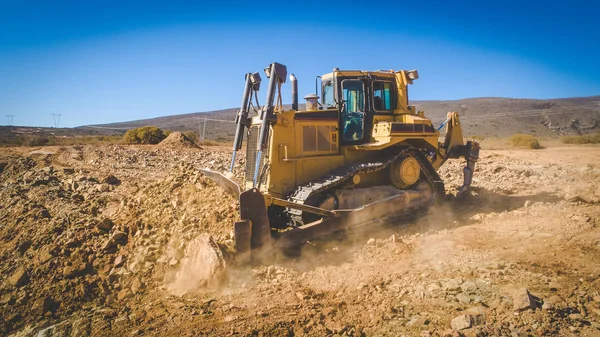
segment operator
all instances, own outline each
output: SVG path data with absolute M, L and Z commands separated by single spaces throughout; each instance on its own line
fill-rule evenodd
M 349 141 L 354 141 L 358 140 L 362 138 L 362 117 L 350 117 L 346 122 L 344 126 L 344 140 Z

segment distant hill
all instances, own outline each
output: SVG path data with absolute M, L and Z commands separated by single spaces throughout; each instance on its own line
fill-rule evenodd
M 488 137 L 492 136 L 505 137 L 517 133 L 525 133 L 554 138 L 563 135 L 572 135 L 596 132 L 600 131 L 600 95 L 591 97 L 569 98 L 545 100 L 502 98 L 473 98 L 457 100 L 435 101 L 410 101 L 419 110 L 424 110 L 427 117 L 431 118 L 436 126 L 445 120 L 448 111 L 459 111 L 465 135 L 470 136 L 478 135 Z M 229 141 L 233 139 L 235 127 L 234 120 L 238 108 L 174 115 L 124 122 L 66 128 L 21 127 L 17 126 L 0 126 L 0 146 L 14 144 L 14 140 L 19 137 L 58 137 L 122 135 L 129 129 L 149 125 L 157 126 L 165 130 L 181 131 L 194 130 L 201 134 L 204 129 L 206 139 Z M 204 118 L 207 118 L 206 129 L 204 125 Z M 291 108 L 287 104 L 286 109 Z
M 473 98 L 457 100 L 435 101 L 410 101 L 419 110 L 424 110 L 426 116 L 432 119 L 436 126 L 445 120 L 446 113 L 450 111 L 459 111 L 464 130 L 466 135 L 497 136 L 503 137 L 518 133 L 528 133 L 540 136 L 553 137 L 570 134 L 581 134 L 600 131 L 600 96 L 542 100 L 535 99 L 491 98 Z M 117 132 L 128 129 L 148 125 L 154 125 L 164 129 L 168 129 L 176 131 L 195 130 L 203 131 L 204 117 L 208 119 L 205 133 L 206 139 L 232 140 L 235 127 L 234 120 L 238 108 L 232 108 L 207 112 L 167 116 L 133 121 L 79 127 L 100 133 L 109 132 Z M 210 121 L 210 119 L 224 120 L 229 122 Z
M 138 120 L 123 122 L 78 127 L 78 129 L 87 129 L 87 130 L 105 133 L 116 133 L 123 132 L 129 129 L 151 125 L 156 126 L 164 130 L 181 131 L 194 130 L 201 134 L 204 130 L 206 139 L 225 140 L 233 139 L 235 128 L 235 117 L 239 108 L 226 109 L 207 112 L 200 112 L 167 116 Z M 221 120 L 221 121 L 208 120 L 206 124 L 206 128 L 204 128 L 204 118 L 210 119 Z
M 434 121 L 444 121 L 447 111 L 459 111 L 464 130 L 467 135 L 497 136 L 507 136 L 517 133 L 527 133 L 550 137 L 555 136 L 581 134 L 600 131 L 600 95 L 591 97 L 570 98 L 546 100 L 502 98 L 476 98 L 448 101 L 415 101 L 411 103 L 422 109 Z

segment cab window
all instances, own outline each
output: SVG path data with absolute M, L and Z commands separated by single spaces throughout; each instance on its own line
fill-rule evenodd
M 383 111 L 390 112 L 394 110 L 394 105 L 392 101 L 393 97 L 392 84 L 391 82 L 379 81 L 373 81 L 373 107 L 375 111 Z
M 334 98 L 334 90 L 333 83 L 330 81 L 326 81 L 323 87 L 323 105 L 326 109 L 327 108 L 335 107 L 336 105 Z
M 344 105 L 345 107 L 345 112 L 349 113 L 356 112 L 360 112 L 364 111 L 364 93 L 363 82 L 359 80 L 344 80 L 342 83 Z

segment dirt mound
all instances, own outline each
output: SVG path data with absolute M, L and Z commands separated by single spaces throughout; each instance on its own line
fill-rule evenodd
M 114 145 L 105 147 L 86 146 L 60 149 L 55 155 L 0 155 L 1 168 L 0 175 L 0 200 L 7 201 L 0 206 L 0 285 L 0 335 L 47 326 L 69 316 L 79 323 L 66 325 L 73 335 L 96 335 L 110 323 L 91 314 L 110 308 L 110 315 L 119 315 L 120 306 L 137 309 L 140 298 L 154 298 L 153 293 L 162 286 L 166 274 L 180 269 L 180 264 L 186 263 L 185 250 L 191 240 L 208 231 L 217 242 L 227 242 L 230 238 L 231 225 L 236 213 L 236 202 L 194 168 L 201 167 L 220 169 L 229 164 L 226 155 L 217 151 L 178 151 L 179 156 L 173 156 L 173 149 L 140 148 Z
M 172 132 L 168 137 L 158 144 L 159 147 L 164 148 L 174 149 L 191 148 L 200 148 L 196 144 L 181 132 Z

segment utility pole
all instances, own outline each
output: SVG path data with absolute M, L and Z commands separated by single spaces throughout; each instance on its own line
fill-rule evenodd
M 207 117 L 204 117 L 204 125 L 203 127 L 201 140 L 204 141 L 205 139 L 205 132 L 207 121 Z
M 201 125 L 200 127 L 201 123 L 200 114 L 198 114 L 198 134 L 200 137 L 201 133 Z
M 6 115 L 7 119 L 7 125 L 10 126 L 13 124 L 13 119 L 15 115 Z
M 54 127 L 57 128 L 59 127 L 60 123 L 60 116 L 63 114 L 52 113 L 54 122 Z

